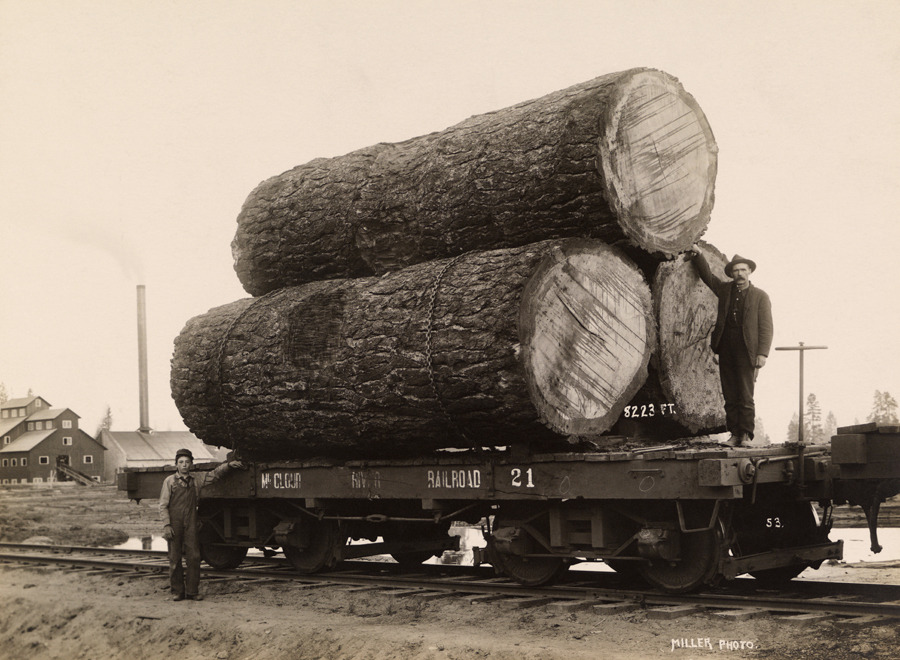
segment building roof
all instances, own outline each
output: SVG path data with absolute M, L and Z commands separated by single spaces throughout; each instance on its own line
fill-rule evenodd
M 34 431 L 27 432 L 21 435 L 8 445 L 5 445 L 0 448 L 0 453 L 11 452 L 26 452 L 34 449 L 37 445 L 55 432 L 55 428 L 50 430 Z
M 15 418 L 4 419 L 0 420 L 0 436 L 6 435 L 8 433 L 17 426 L 25 422 L 27 418 L 23 417 Z
M 108 447 L 114 444 L 120 448 L 128 461 L 168 461 L 174 464 L 175 454 L 179 448 L 187 448 L 192 452 L 195 462 L 215 461 L 219 460 L 212 452 L 211 448 L 207 447 L 196 436 L 189 432 L 144 432 L 140 431 L 128 432 L 118 432 L 103 430 L 99 440 L 104 446 Z
M 14 408 L 25 407 L 27 406 L 37 399 L 42 397 L 34 396 L 19 398 L 15 399 L 11 399 L 1 405 L 0 404 L 0 409 L 9 408 Z
M 49 409 L 42 409 L 28 416 L 26 421 L 35 421 L 50 420 L 54 419 L 66 411 L 73 412 L 67 408 L 51 408 Z M 78 417 L 77 413 L 75 417 Z

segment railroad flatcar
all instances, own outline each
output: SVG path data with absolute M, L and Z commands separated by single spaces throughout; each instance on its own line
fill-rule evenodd
M 844 503 L 863 506 L 876 548 L 878 504 L 900 491 L 900 427 L 869 425 L 841 428 L 828 444 L 741 448 L 671 444 L 616 452 L 532 454 L 521 449 L 441 453 L 411 460 L 245 462 L 245 470 L 234 471 L 202 492 L 200 503 L 202 557 L 213 568 L 238 567 L 251 547 L 282 552 L 300 573 L 314 573 L 353 557 L 390 554 L 402 565 L 415 565 L 458 546 L 458 538 L 447 533 L 453 523 L 482 524 L 486 546 L 475 550 L 476 563 L 490 563 L 502 574 L 530 587 L 552 583 L 576 562 L 604 561 L 616 571 L 639 578 L 668 593 L 687 592 L 747 573 L 770 584 L 786 581 L 827 560 L 842 558 L 842 541 L 829 541 L 833 507 Z M 132 499 L 158 498 L 166 468 L 129 468 L 119 474 L 119 487 Z

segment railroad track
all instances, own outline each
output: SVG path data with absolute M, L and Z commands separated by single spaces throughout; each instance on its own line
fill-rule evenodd
M 739 620 L 757 616 L 775 616 L 805 624 L 829 617 L 841 619 L 841 623 L 866 625 L 900 617 L 900 586 L 808 581 L 792 581 L 781 591 L 758 589 L 754 579 L 739 579 L 728 583 L 727 587 L 697 594 L 671 595 L 623 584 L 621 576 L 614 573 L 570 571 L 566 580 L 553 587 L 527 588 L 505 578 L 497 578 L 490 568 L 447 565 L 422 565 L 414 572 L 400 572 L 397 564 L 366 561 L 345 561 L 338 570 L 310 575 L 297 574 L 289 562 L 281 558 L 249 556 L 238 570 L 218 570 L 202 566 L 203 579 L 226 579 L 241 581 L 288 582 L 303 588 L 332 586 L 379 592 L 391 597 L 407 597 L 425 600 L 454 597 L 518 608 L 548 606 L 561 611 L 591 610 L 603 613 L 615 613 L 642 608 L 650 618 L 665 619 L 703 613 Z M 0 543 L 0 567 L 56 566 L 86 572 L 134 577 L 167 574 L 166 552 L 70 546 L 48 546 Z

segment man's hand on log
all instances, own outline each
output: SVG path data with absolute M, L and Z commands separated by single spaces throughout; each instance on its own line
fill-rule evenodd
M 694 243 L 688 250 L 683 253 L 685 261 L 690 261 L 700 254 L 699 248 L 698 244 Z
M 237 460 L 233 460 L 228 462 L 229 467 L 233 469 L 245 469 L 243 462 Z

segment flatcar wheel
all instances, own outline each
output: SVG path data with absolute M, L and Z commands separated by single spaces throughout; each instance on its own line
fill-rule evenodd
M 340 534 L 337 524 L 331 521 L 318 521 L 304 526 L 304 535 L 307 542 L 305 547 L 300 547 L 288 544 L 283 546 L 284 554 L 298 572 L 306 574 L 312 573 L 335 566 L 340 558 L 340 549 L 344 541 Z
M 203 561 L 211 567 L 218 570 L 228 570 L 236 568 L 242 563 L 246 556 L 249 548 L 232 546 L 216 543 L 200 543 L 200 554 Z
M 568 564 L 563 558 L 551 557 L 523 557 L 495 552 L 491 556 L 497 559 L 501 573 L 508 577 L 525 586 L 532 587 L 543 586 L 555 583 L 568 571 Z
M 704 585 L 711 583 L 717 572 L 722 546 L 719 535 L 715 529 L 701 532 L 681 533 L 681 559 L 677 561 L 670 561 L 662 559 L 655 559 L 641 565 L 640 574 L 650 584 L 669 593 L 687 593 L 698 589 Z

